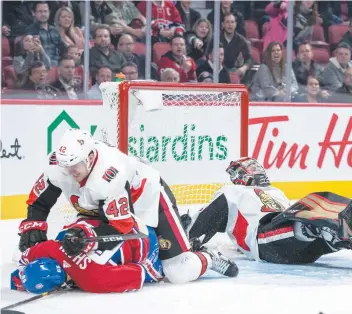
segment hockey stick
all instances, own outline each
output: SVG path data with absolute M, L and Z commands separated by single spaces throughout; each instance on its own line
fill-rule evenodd
M 100 236 L 89 238 L 80 239 L 78 240 L 82 240 L 84 242 L 109 242 L 122 241 L 129 240 L 140 239 L 148 237 L 148 235 L 141 232 L 140 232 L 136 234 L 126 234 L 116 235 Z M 71 237 L 70 239 L 74 240 L 78 239 L 77 237 Z M 58 242 L 62 242 L 62 239 L 61 241 Z
M 5 307 L 3 308 L 1 308 L 1 314 L 24 314 L 24 312 L 22 312 L 10 310 L 11 309 L 28 303 L 42 298 L 50 295 L 55 293 L 56 292 L 62 291 L 66 289 L 67 285 L 65 285 L 49 292 L 46 292 L 21 301 Z

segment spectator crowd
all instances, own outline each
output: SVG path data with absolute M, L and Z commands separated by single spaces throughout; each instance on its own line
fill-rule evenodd
M 222 0 L 220 4 L 220 42 L 218 54 L 214 54 L 214 1 L 152 1 L 152 25 L 146 25 L 146 1 L 116 1 L 90 1 L 89 24 L 89 51 L 85 51 L 85 1 L 4 1 L 2 23 L 2 97 L 49 99 L 101 99 L 99 84 L 114 80 L 115 75 L 122 72 L 128 81 L 145 79 L 146 27 L 151 28 L 152 55 L 151 78 L 158 81 L 171 82 L 213 83 L 213 72 L 214 56 L 218 55 L 219 69 L 219 83 L 241 83 L 248 87 L 251 101 L 283 101 L 287 95 L 287 81 L 290 81 L 290 93 L 294 102 L 352 102 L 352 63 L 351 58 L 352 36 L 352 1 L 294 1 L 294 30 L 292 35 L 287 33 L 288 1 L 236 1 Z M 290 80 L 286 77 L 287 53 L 286 44 L 288 36 L 293 36 L 292 69 Z M 83 92 L 84 60 L 84 53 L 89 54 L 89 90 L 86 96 Z

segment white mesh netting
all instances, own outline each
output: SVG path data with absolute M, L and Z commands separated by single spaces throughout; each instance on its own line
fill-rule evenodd
M 104 130 L 108 141 L 116 143 L 120 141 L 118 128 L 120 119 L 128 119 L 128 138 L 123 140 L 128 141 L 128 153 L 148 160 L 152 166 L 159 170 L 162 176 L 170 186 L 176 197 L 179 204 L 183 205 L 192 204 L 203 204 L 209 201 L 216 190 L 228 181 L 225 170 L 229 160 L 240 156 L 241 122 L 241 93 L 237 90 L 224 86 L 211 88 L 204 88 L 198 84 L 182 84 L 170 86 L 159 82 L 141 82 L 132 84 L 127 88 L 123 88 L 128 105 L 128 117 L 120 117 L 118 109 L 121 104 L 118 83 L 105 83 L 100 86 L 103 96 L 104 108 L 115 114 L 116 129 L 114 133 Z
M 225 85 L 212 88 L 204 88 L 199 84 L 168 85 L 158 82 L 144 82 L 124 83 L 123 95 L 120 95 L 119 84 L 114 82 L 100 84 L 103 100 L 102 125 L 98 125 L 95 137 L 117 147 L 120 141 L 127 141 L 128 154 L 140 157 L 148 161 L 151 166 L 159 170 L 161 175 L 171 188 L 180 206 L 184 207 L 204 204 L 210 201 L 215 191 L 229 181 L 225 170 L 231 160 L 241 156 L 240 143 L 242 134 L 241 125 L 241 106 L 246 105 L 241 103 L 241 92 Z M 73 221 L 76 213 L 69 204 L 65 203 L 60 208 L 61 215 L 65 223 Z M 124 139 L 120 137 L 119 127 L 121 119 L 128 122 L 128 130 L 124 130 L 128 137 Z M 127 105 L 126 116 L 120 117 L 118 108 L 122 105 Z

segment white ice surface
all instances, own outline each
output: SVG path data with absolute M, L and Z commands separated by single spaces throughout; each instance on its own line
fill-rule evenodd
M 227 255 L 231 255 L 236 261 L 240 269 L 239 277 L 232 279 L 224 278 L 210 271 L 204 278 L 194 282 L 182 285 L 173 285 L 168 283 L 150 284 L 144 287 L 141 291 L 122 294 L 94 294 L 70 291 L 46 297 L 15 309 L 30 314 L 72 313 L 97 314 L 103 313 L 150 314 L 195 314 L 200 313 L 249 314 L 317 314 L 321 312 L 325 314 L 352 314 L 351 298 L 352 290 L 352 251 L 342 251 L 323 257 L 313 266 L 297 266 L 266 264 L 246 260 L 243 256 L 227 251 Z M 12 261 L 13 248 L 17 246 L 18 240 L 16 233 L 19 220 L 0 221 L 1 239 L 1 307 L 14 303 L 33 296 L 27 293 L 9 290 L 10 272 L 16 267 Z

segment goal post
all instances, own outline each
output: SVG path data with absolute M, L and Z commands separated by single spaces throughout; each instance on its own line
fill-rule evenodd
M 231 160 L 248 155 L 248 92 L 244 85 L 225 84 L 170 83 L 147 81 L 125 81 L 120 83 L 112 82 L 102 83 L 100 87 L 103 97 L 103 106 L 107 117 L 115 116 L 113 127 L 105 130 L 107 142 L 115 145 L 122 151 L 127 154 L 140 157 L 146 160 L 161 173 L 161 177 L 170 185 L 179 205 L 202 204 L 207 203 L 212 197 L 214 192 L 224 184 L 230 182 L 225 170 Z

